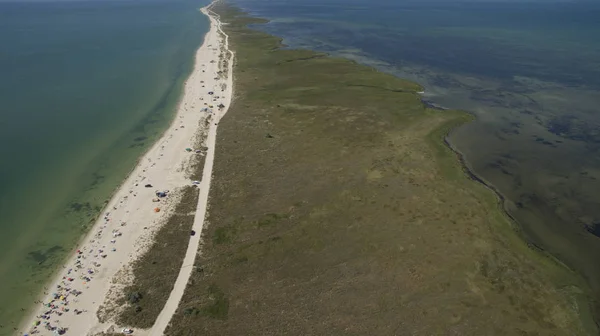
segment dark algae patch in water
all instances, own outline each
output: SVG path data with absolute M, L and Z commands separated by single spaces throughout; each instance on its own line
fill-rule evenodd
M 579 314 L 586 314 L 587 304 L 580 305 L 577 297 L 581 283 L 576 274 L 526 245 L 501 207 L 497 195 L 478 182 L 469 179 L 456 155 L 442 142 L 450 130 L 473 119 L 466 113 L 428 108 L 420 99 L 421 86 L 352 62 L 310 51 L 281 49 L 281 39 L 246 27 L 266 22 L 246 16 L 231 7 L 220 6 L 215 9 L 220 13 L 237 58 L 234 69 L 236 100 L 220 124 L 207 225 L 202 233 L 204 244 L 179 307 L 166 335 L 282 335 L 425 335 L 586 335 Z

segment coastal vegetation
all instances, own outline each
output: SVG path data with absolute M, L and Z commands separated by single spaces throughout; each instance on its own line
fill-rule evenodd
M 119 298 L 114 301 L 114 306 L 103 307 L 99 312 L 100 321 L 116 313 L 116 321 L 118 325 L 140 328 L 147 328 L 151 327 L 163 308 L 170 294 L 179 272 L 185 255 L 198 201 L 198 190 L 196 186 L 188 186 L 181 189 L 175 208 L 166 221 L 155 234 L 151 246 L 137 259 L 133 262 L 131 268 L 132 282 L 120 290 Z
M 205 162 L 206 150 L 207 150 L 206 143 L 207 133 L 208 127 L 212 119 L 210 114 L 208 115 L 200 121 L 199 133 L 197 133 L 193 142 L 194 148 L 198 148 L 202 151 L 201 155 L 196 155 L 192 157 L 187 168 L 187 173 L 192 181 L 200 181 L 202 178 L 203 170 Z
M 202 234 L 204 242 L 183 298 L 166 334 L 172 336 L 195 335 L 273 335 L 287 334 L 336 335 L 395 334 L 432 335 L 448 333 L 466 335 L 496 334 L 501 335 L 586 335 L 594 328 L 581 322 L 588 307 L 576 298 L 582 282 L 573 272 L 527 245 L 503 210 L 495 193 L 468 177 L 455 153 L 442 141 L 451 129 L 472 119 L 467 113 L 432 109 L 421 102 L 418 85 L 349 61 L 306 50 L 284 50 L 279 38 L 250 29 L 248 25 L 266 22 L 246 15 L 221 3 L 213 8 L 227 25 L 223 26 L 238 57 L 234 66 L 236 100 L 220 123 L 208 218 Z

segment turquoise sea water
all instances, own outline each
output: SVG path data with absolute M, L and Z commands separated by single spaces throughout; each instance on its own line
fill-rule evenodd
M 585 278 L 590 285 L 596 320 L 600 321 L 600 144 L 600 1 L 511 0 L 327 0 L 234 0 L 253 15 L 271 19 L 269 23 L 258 28 L 282 37 L 284 43 L 293 48 L 308 48 L 352 59 L 418 82 L 426 88 L 425 99 L 441 106 L 466 110 L 477 116 L 477 121 L 455 131 L 449 139 L 463 153 L 475 173 L 496 187 L 507 199 L 506 206 L 530 244 L 551 253 Z
M 20 308 L 28 308 L 44 283 L 90 225 L 114 190 L 134 166 L 137 159 L 167 127 L 181 92 L 182 83 L 192 68 L 194 52 L 200 45 L 209 27 L 209 20 L 198 11 L 211 1 L 205 0 L 118 0 L 109 1 L 0 2 L 0 247 L 0 302 L 0 335 L 8 334 L 21 316 Z

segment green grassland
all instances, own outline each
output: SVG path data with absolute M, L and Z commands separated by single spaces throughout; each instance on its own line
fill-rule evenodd
M 426 108 L 419 98 L 420 86 L 352 62 L 305 50 L 282 50 L 280 39 L 248 28 L 247 24 L 264 22 L 247 16 L 226 5 L 217 5 L 214 10 L 220 14 L 235 54 L 235 99 L 225 118 L 220 122 L 209 210 L 200 255 L 182 301 L 166 334 L 171 336 L 208 335 L 587 335 L 581 316 L 589 313 L 587 305 L 576 299 L 581 280 L 557 262 L 528 247 L 501 208 L 497 195 L 480 183 L 469 179 L 455 153 L 442 142 L 451 129 L 472 119 L 469 115 L 456 111 L 442 111 Z

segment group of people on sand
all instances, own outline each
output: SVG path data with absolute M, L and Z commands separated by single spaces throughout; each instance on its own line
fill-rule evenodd
M 37 315 L 29 333 L 24 335 L 33 335 L 38 333 L 42 330 L 47 330 L 59 335 L 66 333 L 68 329 L 60 326 L 60 319 L 66 314 L 71 314 L 78 315 L 87 313 L 88 311 L 74 308 L 77 304 L 79 295 L 83 294 L 83 290 L 89 288 L 88 284 L 93 280 L 95 276 L 99 271 L 102 259 L 108 258 L 108 251 L 115 252 L 116 248 L 97 243 L 105 234 L 105 230 L 111 218 L 108 211 L 103 218 L 104 222 L 102 226 L 96 233 L 89 246 L 85 246 L 76 251 L 76 256 L 73 262 L 63 275 L 61 281 L 52 289 L 52 293 L 44 292 L 44 294 L 49 295 L 46 300 L 41 302 L 44 308 L 41 314 Z M 117 240 L 122 234 L 119 229 L 113 229 L 110 233 L 112 236 L 111 244 L 115 244 Z M 126 222 L 122 222 L 119 226 L 125 226 Z
M 118 225 L 110 225 L 112 220 L 111 212 L 106 212 L 103 217 L 103 223 L 89 242 L 89 244 L 78 249 L 70 267 L 64 266 L 65 271 L 59 283 L 49 294 L 49 290 L 46 286 L 44 294 L 49 296 L 43 301 L 38 301 L 43 307 L 42 311 L 36 318 L 28 333 L 23 336 L 35 335 L 45 330 L 61 336 L 67 332 L 69 328 L 60 326 L 61 318 L 68 314 L 81 315 L 89 311 L 76 308 L 79 296 L 84 293 L 84 290 L 89 288 L 89 284 L 99 272 L 104 259 L 108 258 L 110 253 L 117 251 L 116 246 L 117 240 L 124 235 L 120 229 L 128 224 L 122 220 Z M 124 205 L 128 197 L 124 195 L 113 209 L 115 210 Z M 109 238 L 109 244 L 101 244 Z M 135 186 L 139 185 L 136 180 Z M 106 238 L 107 233 L 111 236 Z

